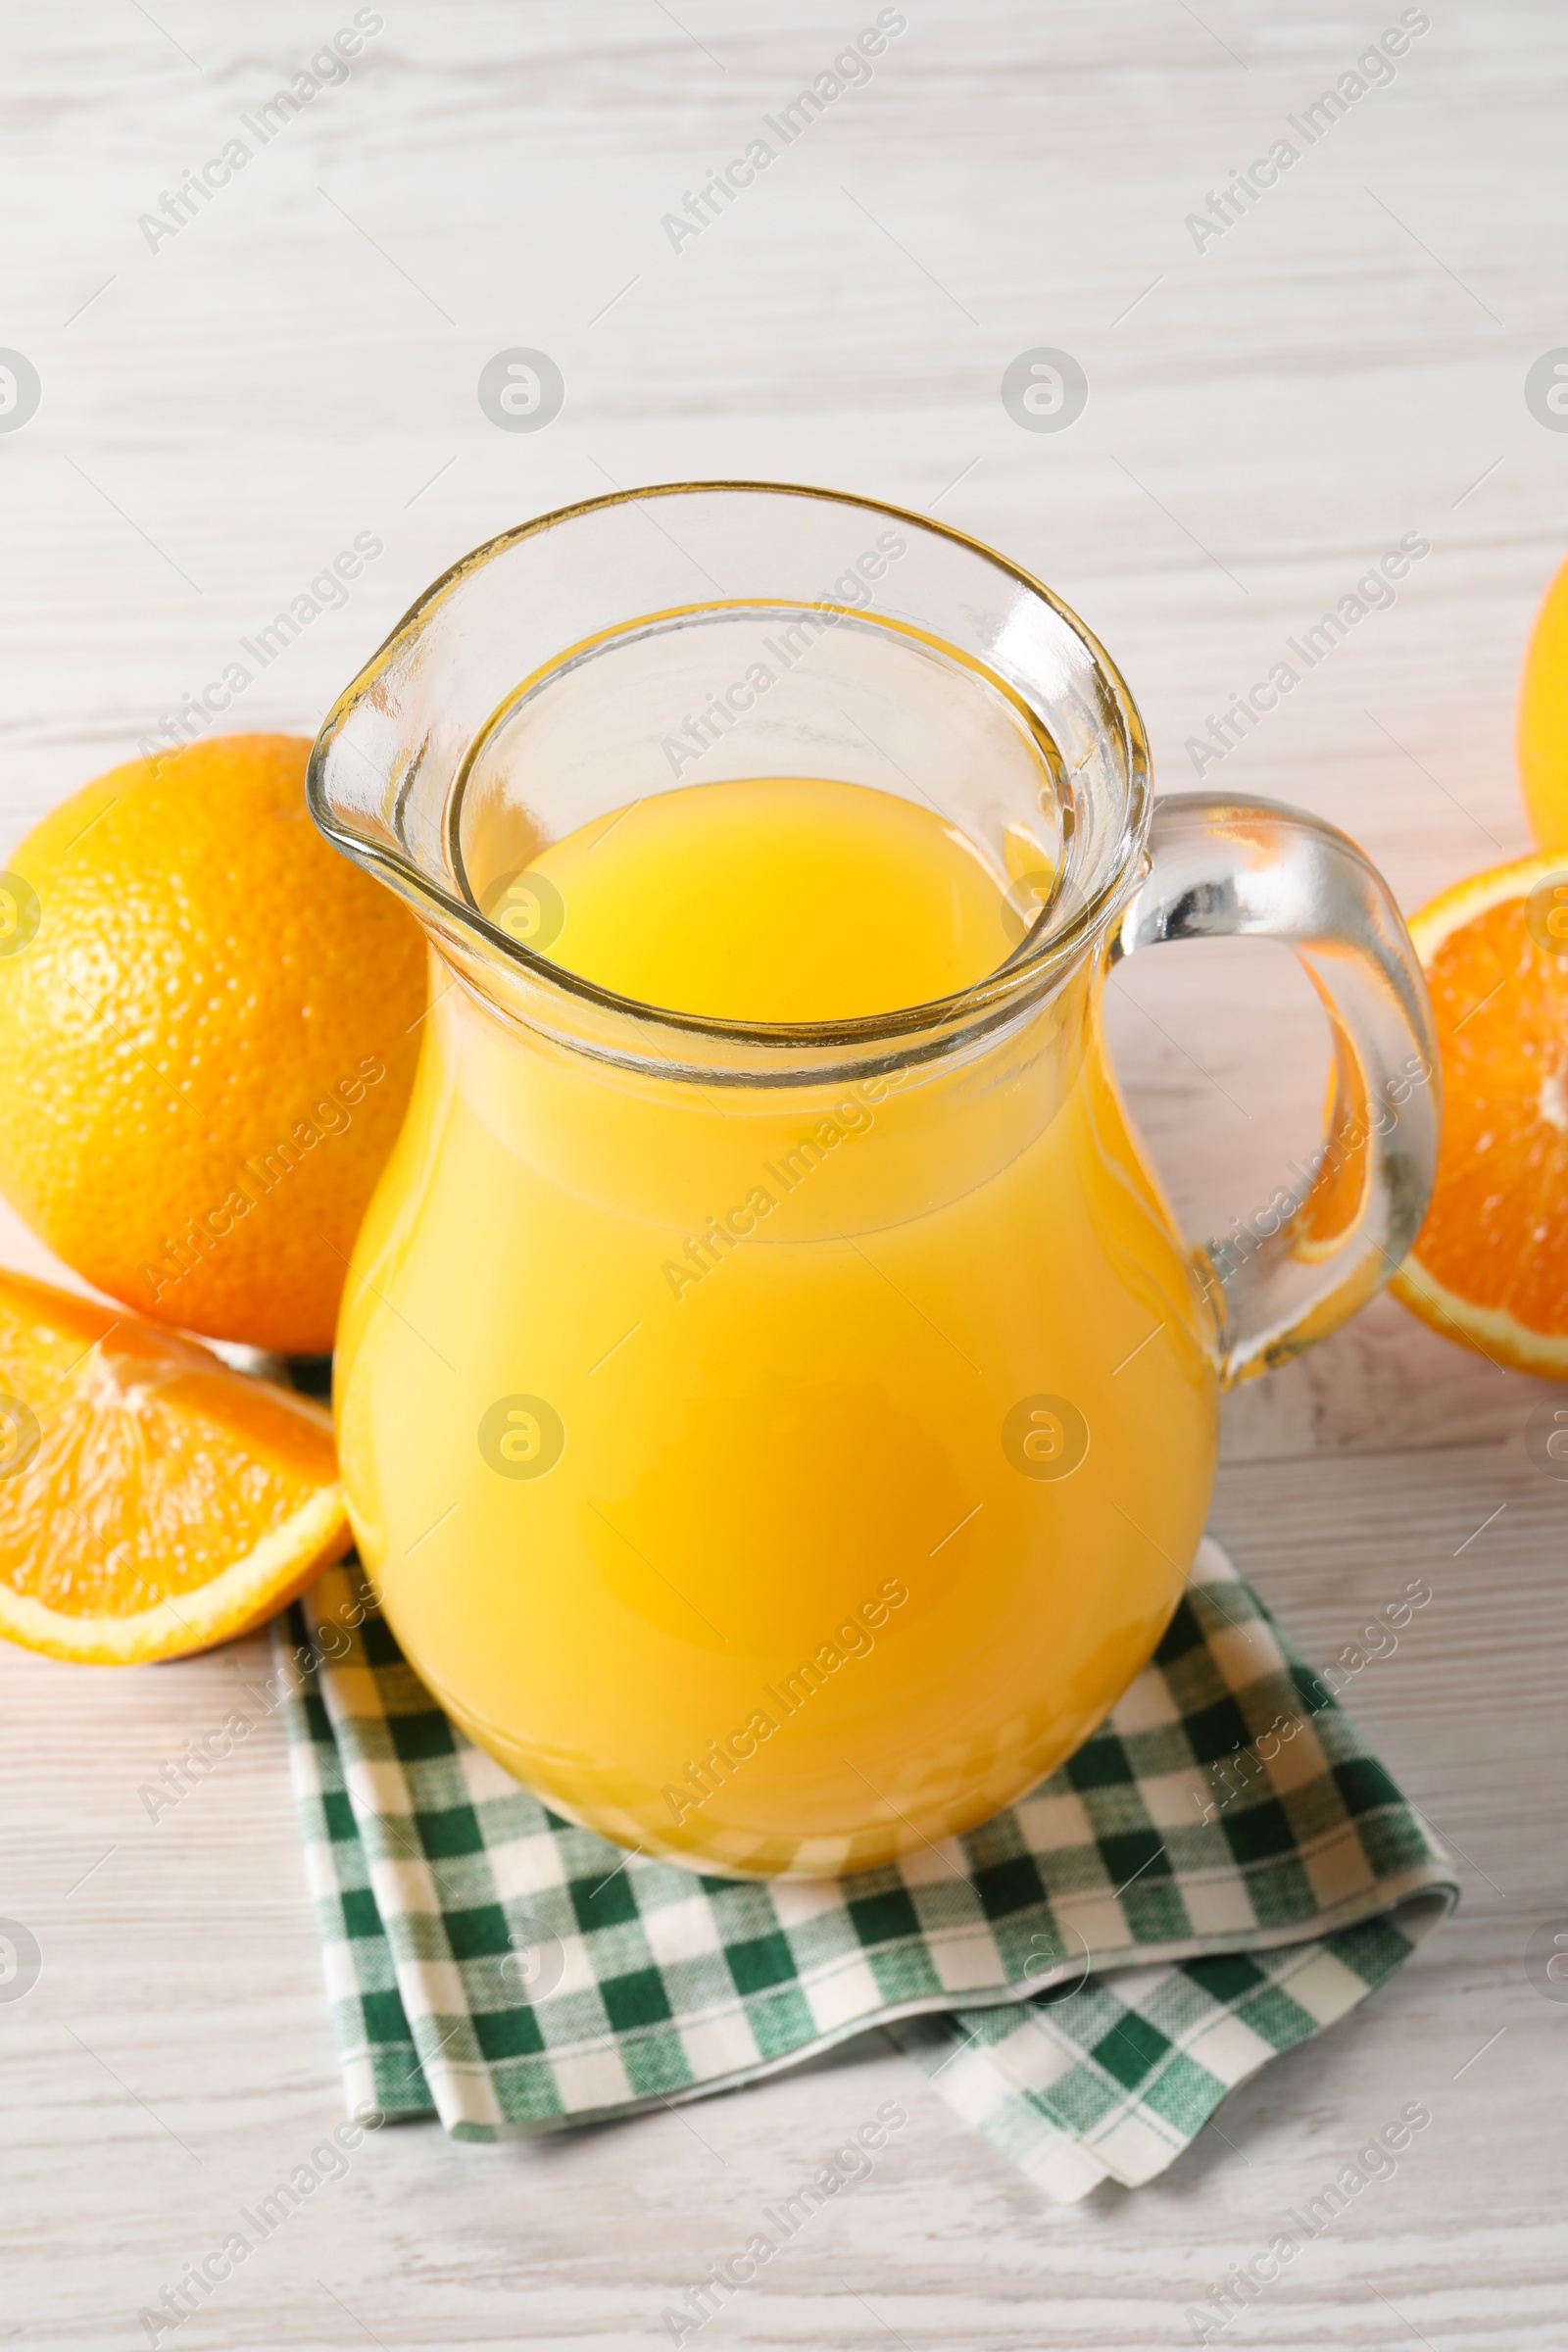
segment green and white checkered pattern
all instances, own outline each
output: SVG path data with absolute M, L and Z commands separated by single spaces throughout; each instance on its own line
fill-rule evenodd
M 974 1833 L 850 1879 L 736 1883 L 647 1860 L 558 1819 L 449 1722 L 402 1657 L 389 1632 L 369 1604 L 358 1568 L 332 1570 L 276 1626 L 293 1768 L 351 2111 L 439 2118 L 455 2136 L 488 2141 L 628 2113 L 743 2082 L 876 2025 L 886 2026 L 964 2117 L 1054 2197 L 1073 2200 L 1107 2177 L 1135 2185 L 1165 2169 L 1238 2082 L 1350 2010 L 1398 1966 L 1457 1895 L 1448 1861 L 1215 1544 L 1206 1540 L 1161 1648 L 1102 1728 L 1051 1780 Z

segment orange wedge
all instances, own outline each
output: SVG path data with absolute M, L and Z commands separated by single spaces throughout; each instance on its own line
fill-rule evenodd
M 308 1398 L 234 1371 L 194 1342 L 28 1278 L 0 1270 L 0 1635 L 34 1650 L 101 1665 L 141 1662 L 197 1651 L 246 1631 L 274 1612 L 350 1545 L 328 1414 Z
M 1445 1117 L 1435 1196 L 1419 1236 L 1392 1286 L 1407 1306 L 1436 1329 L 1498 1361 L 1535 1374 L 1568 1380 L 1568 855 L 1530 858 L 1479 874 L 1442 894 L 1410 921 L 1411 936 L 1427 976 L 1437 1021 L 1445 1094 Z

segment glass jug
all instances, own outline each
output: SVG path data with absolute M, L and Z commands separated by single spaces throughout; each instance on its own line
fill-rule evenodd
M 1190 796 L 1152 805 L 1144 727 L 1117 669 L 1081 620 L 1018 566 L 955 531 L 877 502 L 784 486 L 718 482 L 613 495 L 545 516 L 479 547 L 432 586 L 333 708 L 311 760 L 312 811 L 330 840 L 406 899 L 429 934 L 433 980 L 416 1094 L 354 1255 L 338 1338 L 337 1407 L 342 1467 L 361 1552 L 405 1653 L 455 1720 L 557 1813 L 642 1851 L 716 1874 L 843 1874 L 965 1830 L 1028 1790 L 1090 1734 L 1154 1648 L 1179 1597 L 1211 1494 L 1219 1392 L 1329 1333 L 1380 1287 L 1416 1234 L 1432 1185 L 1439 1102 L 1430 1008 L 1404 927 L 1376 870 L 1343 834 L 1284 807 Z M 1010 927 L 998 969 L 957 995 L 877 1015 L 795 1024 L 709 1018 L 622 998 L 550 958 L 564 909 L 533 864 L 548 845 L 647 798 L 713 778 L 829 778 L 929 803 L 990 865 Z M 1329 1010 L 1337 1071 L 1327 1138 L 1302 1198 L 1276 1201 L 1272 1231 L 1200 1249 L 1183 1242 L 1121 1105 L 1101 1036 L 1102 981 L 1114 958 L 1178 939 L 1239 932 L 1291 942 Z

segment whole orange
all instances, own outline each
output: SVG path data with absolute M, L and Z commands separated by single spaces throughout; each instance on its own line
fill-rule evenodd
M 1521 679 L 1517 722 L 1517 754 L 1527 813 L 1538 843 L 1544 849 L 1568 848 L 1568 565 L 1566 562 L 1553 576 L 1535 619 L 1527 647 Z
M 216 738 L 114 769 L 61 805 L 20 844 L 0 884 L 0 1189 L 49 1247 L 91 1283 L 148 1317 L 209 1336 L 295 1353 L 328 1350 L 353 1239 L 407 1104 L 425 999 L 425 954 L 417 923 L 393 896 L 327 846 L 309 816 L 303 788 L 310 743 L 287 735 Z

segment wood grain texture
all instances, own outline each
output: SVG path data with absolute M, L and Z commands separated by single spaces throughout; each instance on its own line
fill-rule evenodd
M 392 0 L 344 86 L 324 90 L 192 221 L 150 253 L 136 223 L 353 12 L 83 0 L 4 21 L 1 339 L 38 367 L 43 405 L 0 449 L 5 507 L 0 844 L 148 733 L 363 529 L 386 552 L 236 703 L 230 723 L 307 730 L 416 593 L 459 553 L 530 513 L 620 483 L 739 473 L 843 485 L 935 511 L 1031 564 L 1111 646 L 1145 708 L 1164 787 L 1195 787 L 1189 740 L 1406 531 L 1432 554 L 1203 783 L 1299 802 L 1353 831 L 1411 906 L 1456 874 L 1526 847 L 1509 742 L 1516 662 L 1532 609 L 1568 539 L 1568 444 L 1526 411 L 1524 369 L 1564 335 L 1566 21 L 1550 5 L 1438 5 L 1390 86 L 1368 92 L 1225 237 L 1197 254 L 1183 220 L 1399 16 L 1294 1 L 908 0 L 906 33 L 719 221 L 673 254 L 660 221 L 876 11 L 657 0 Z M 1215 1528 L 1314 1655 L 1327 1659 L 1413 1573 L 1435 1597 L 1347 1701 L 1463 1862 L 1464 1912 L 1348 2025 L 1266 2070 L 1156 2186 L 1054 2210 L 973 2139 L 885 2041 L 695 2109 L 531 2147 L 456 2147 L 431 2127 L 386 2132 L 166 2342 L 207 2348 L 665 2344 L 662 2307 L 886 2096 L 912 2118 L 880 2163 L 703 2331 L 712 2345 L 1138 2351 L 1194 2340 L 1182 2314 L 1411 2097 L 1430 2102 L 1434 2126 L 1222 2340 L 1239 2345 L 1556 2349 L 1568 2336 L 1564 2175 L 1568 2011 L 1536 1995 L 1521 1963 L 1530 1927 L 1568 1909 L 1563 1843 L 1566 1489 L 1535 1471 L 1520 1438 L 1537 1390 L 1435 1340 L 1387 1300 L 1306 1360 L 1229 1401 Z M 0 1655 L 0 1912 L 29 1923 L 45 1951 L 36 1990 L 0 2010 L 0 2338 L 89 2352 L 144 2343 L 136 2315 L 338 2120 L 340 2092 L 277 1729 L 152 1825 L 136 1790 L 262 1662 L 256 1642 L 187 1664 L 112 1675 Z M 1325 1058 L 1319 1012 L 1287 956 L 1230 946 L 1142 960 L 1114 982 L 1113 1029 L 1128 1089 L 1184 1215 L 1214 1230 L 1264 1202 L 1316 1125 Z M 483 361 L 517 343 L 557 358 L 567 405 L 543 434 L 497 433 L 474 398 Z M 997 396 L 1006 361 L 1042 343 L 1077 354 L 1092 397 L 1069 432 L 1023 433 Z M 9 1222 L 0 1257 L 48 1264 Z

